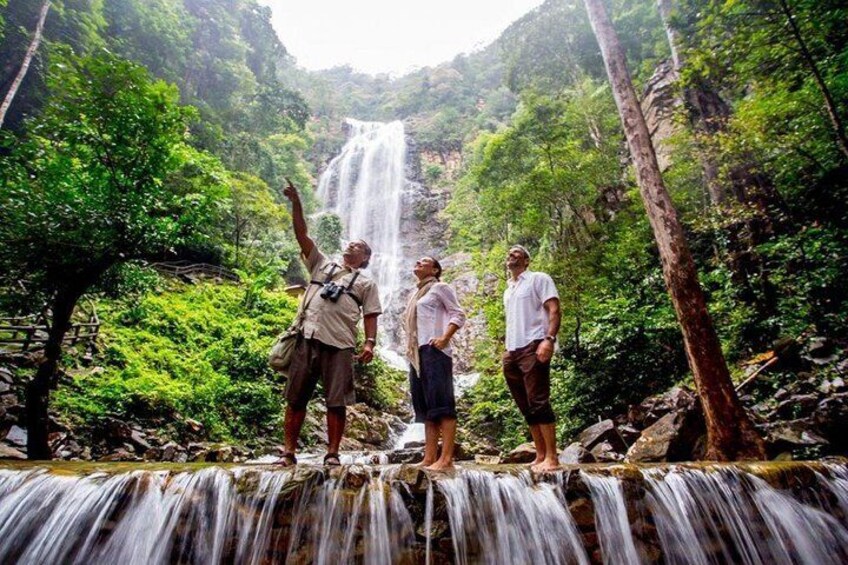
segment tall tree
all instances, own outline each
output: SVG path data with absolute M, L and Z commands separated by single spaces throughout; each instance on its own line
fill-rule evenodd
M 765 446 L 737 398 L 723 354 L 708 311 L 695 268 L 676 210 L 664 185 L 644 117 L 627 67 L 624 53 L 601 0 L 584 0 L 594 32 L 598 40 L 635 167 L 639 187 L 660 253 L 664 277 L 682 332 L 687 355 L 702 404 L 706 421 L 708 446 L 707 457 L 714 460 L 765 459 Z
M 0 128 L 2 128 L 5 121 L 5 117 L 15 97 L 20 86 L 28 71 L 29 67 L 42 39 L 44 26 L 49 9 L 51 4 L 50 0 L 45 0 L 39 13 L 39 17 L 30 43 L 25 53 L 20 67 L 0 107 Z
M 199 227 L 211 223 L 213 204 L 219 200 L 220 184 L 215 179 L 223 172 L 214 159 L 196 152 L 186 144 L 187 123 L 195 112 L 178 104 L 179 93 L 175 87 L 151 80 L 145 69 L 109 54 L 72 61 L 50 79 L 51 97 L 42 116 L 28 127 L 28 139 L 1 163 L 5 189 L 0 196 L 0 276 L 6 284 L 25 278 L 30 288 L 48 301 L 52 315 L 43 360 L 26 389 L 27 448 L 30 459 L 50 459 L 48 440 L 48 408 L 50 391 L 58 385 L 58 370 L 64 339 L 78 300 L 96 284 L 106 272 L 126 261 L 151 258 L 168 248 L 185 242 Z
M 836 137 L 837 144 L 844 157 L 848 159 L 848 138 L 843 121 L 840 115 L 830 89 L 825 81 L 819 68 L 818 64 L 809 48 L 797 22 L 793 11 L 787 0 L 778 0 L 780 10 L 785 17 L 787 24 L 798 47 L 802 60 L 813 76 L 816 85 L 821 93 L 827 114 Z

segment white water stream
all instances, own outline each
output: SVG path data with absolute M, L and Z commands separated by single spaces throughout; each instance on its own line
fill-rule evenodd
M 712 564 L 716 563 L 837 565 L 848 562 L 848 516 L 845 512 L 848 466 L 842 463 L 804 465 L 775 463 L 746 468 L 730 465 L 597 468 L 589 465 L 576 474 L 566 470 L 540 480 L 527 471 L 500 473 L 462 466 L 455 474 L 410 474 L 404 467 L 389 466 L 378 469 L 346 468 L 332 474 L 302 466 L 295 470 L 254 467 L 144 470 L 138 469 L 111 474 L 63 465 L 55 473 L 43 468 L 0 468 L 0 563 L 159 564 L 277 563 L 364 564 L 419 563 L 553 564 L 626 563 Z M 781 477 L 784 491 L 765 480 Z

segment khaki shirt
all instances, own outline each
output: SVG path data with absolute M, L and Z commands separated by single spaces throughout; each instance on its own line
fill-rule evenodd
M 350 291 L 362 301 L 362 310 L 351 296 L 343 293 L 336 302 L 321 298 L 320 293 L 324 287 L 310 283 L 301 306 L 310 300 L 304 315 L 303 334 L 306 338 L 315 339 L 327 345 L 343 349 L 355 347 L 357 325 L 362 315 L 380 314 L 382 311 L 377 287 L 373 281 L 360 272 Z M 346 288 L 353 277 L 355 271 L 343 265 L 339 265 L 330 261 L 314 246 L 309 256 L 303 259 L 313 281 L 324 282 L 335 264 L 336 269 L 332 279 L 336 284 Z

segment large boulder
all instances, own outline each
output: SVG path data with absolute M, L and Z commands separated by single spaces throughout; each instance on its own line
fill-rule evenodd
M 5 441 L 15 447 L 26 447 L 28 438 L 27 430 L 19 426 L 16 425 L 11 427 L 5 437 Z
M 619 433 L 613 420 L 608 419 L 597 423 L 585 429 L 579 434 L 578 439 L 579 443 L 586 449 L 590 451 L 596 446 L 603 442 L 607 442 L 614 451 L 624 452 L 627 448 L 626 443 Z
M 829 442 L 818 433 L 814 422 L 810 419 L 799 419 L 788 421 L 780 421 L 769 424 L 765 427 L 766 431 L 766 442 L 769 453 L 773 456 L 796 449 L 827 446 Z
M 833 445 L 837 449 L 841 451 L 848 449 L 848 435 L 846 431 L 848 427 L 848 393 L 839 393 L 823 399 L 818 404 L 813 415 L 813 420 L 816 429 L 820 431 Z
M 378 412 L 363 403 L 359 403 L 348 408 L 347 415 L 347 420 L 346 435 L 357 441 L 374 446 L 385 446 L 389 440 L 391 432 L 389 422 L 389 418 L 384 414 Z
M 625 456 L 622 450 L 613 445 L 608 441 L 605 440 L 595 445 L 590 451 L 591 454 L 596 461 L 601 462 L 619 462 L 624 460 Z
M 6 366 L 0 366 L 0 382 L 4 382 L 11 385 L 14 381 L 14 373 L 12 369 Z
M 387 454 L 388 463 L 393 464 L 414 464 L 423 461 L 424 454 L 423 449 L 411 448 L 413 449 L 405 449 L 395 450 Z
M 580 442 L 573 442 L 562 451 L 559 455 L 559 462 L 562 464 L 571 464 L 592 463 L 596 461 L 595 457 L 587 450 L 583 446 Z
M 699 412 L 694 410 L 682 410 L 668 413 L 643 431 L 641 436 L 630 448 L 627 452 L 626 458 L 627 462 L 667 462 L 691 460 L 699 438 L 705 433 L 704 424 Z
M 0 460 L 5 459 L 12 459 L 23 460 L 27 459 L 26 454 L 19 450 L 13 447 L 0 443 Z
M 536 457 L 536 451 L 534 443 L 530 442 L 520 445 L 501 458 L 501 463 L 508 464 L 513 464 L 530 463 L 534 461 Z
M 698 404 L 698 399 L 695 393 L 686 387 L 675 387 L 664 393 L 649 397 L 638 404 L 630 407 L 628 411 L 628 423 L 639 430 L 649 427 L 670 412 L 679 411 L 688 411 L 694 409 Z
M 115 418 L 106 418 L 101 422 L 100 431 L 104 440 L 112 447 L 120 446 L 131 441 L 132 433 L 131 427 L 125 422 Z

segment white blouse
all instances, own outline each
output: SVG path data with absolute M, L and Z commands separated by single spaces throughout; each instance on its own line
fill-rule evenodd
M 458 327 L 462 327 L 467 319 L 465 313 L 459 304 L 455 293 L 451 286 L 442 282 L 437 282 L 417 303 L 417 322 L 418 342 L 419 346 L 428 344 L 431 339 L 442 336 L 447 330 L 449 324 L 453 323 Z M 443 351 L 447 355 L 452 355 L 450 343 Z

